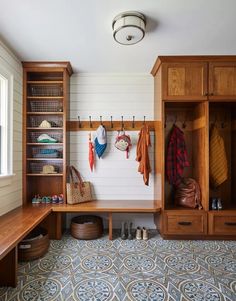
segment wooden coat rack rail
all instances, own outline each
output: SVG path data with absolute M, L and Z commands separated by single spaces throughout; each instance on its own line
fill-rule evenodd
M 101 124 L 105 126 L 107 131 L 118 131 L 122 129 L 122 126 L 125 131 L 139 131 L 142 127 L 145 124 L 149 126 L 150 131 L 154 131 L 155 129 L 154 121 L 139 121 L 141 120 L 129 121 L 124 120 L 122 121 L 110 121 L 96 121 L 92 120 L 94 121 L 67 121 L 67 131 L 95 131 Z

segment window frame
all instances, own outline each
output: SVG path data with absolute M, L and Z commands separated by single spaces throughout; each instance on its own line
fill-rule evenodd
M 1 147 L 0 155 L 1 165 L 0 163 L 1 168 L 0 173 L 0 181 L 1 181 L 0 186 L 2 186 L 1 184 L 9 184 L 8 182 L 14 174 L 13 173 L 13 82 L 14 78 L 12 73 L 7 70 L 4 66 L 0 65 L 0 84 L 1 86 L 0 91 L 1 95 L 0 96 L 0 118 L 1 134 L 0 149 Z

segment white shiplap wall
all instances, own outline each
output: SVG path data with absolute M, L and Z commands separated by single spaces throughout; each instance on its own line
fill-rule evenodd
M 15 175 L 9 185 L 5 186 L 0 185 L 0 215 L 1 215 L 21 205 L 22 203 L 22 74 L 22 68 L 21 63 L 13 53 L 0 41 L 0 64 L 6 69 L 12 72 L 14 78 L 13 87 L 13 152 L 13 172 Z
M 91 116 L 93 120 L 99 120 L 100 115 L 106 120 L 110 120 L 110 116 L 113 116 L 113 120 L 121 120 L 121 116 L 124 116 L 124 120 L 132 120 L 133 114 L 136 120 L 143 120 L 144 114 L 147 120 L 153 120 L 153 104 L 154 98 L 153 77 L 147 74 L 76 74 L 71 77 L 70 100 L 70 120 L 76 120 L 79 114 L 81 121 L 86 120 Z M 151 174 L 149 186 L 145 186 L 142 179 L 142 175 L 137 172 L 138 164 L 135 160 L 138 132 L 126 132 L 131 136 L 132 142 L 132 146 L 129 159 L 126 159 L 125 153 L 118 150 L 114 147 L 114 143 L 117 132 L 108 132 L 108 146 L 104 157 L 100 159 L 96 158 L 96 170 L 92 174 L 89 169 L 88 158 L 88 132 L 72 132 L 71 137 L 70 158 L 73 165 L 77 166 L 84 178 L 92 182 L 96 199 L 114 199 L 119 200 L 132 199 L 130 200 L 141 199 L 146 200 L 154 198 L 153 190 L 153 174 Z M 153 220 L 151 215 L 126 215 L 115 215 L 114 222 L 114 227 L 120 227 L 120 220 L 132 220 L 135 226 L 139 225 L 154 228 Z M 152 168 L 154 164 L 154 147 L 150 147 L 150 156 Z M 154 135 L 151 133 L 152 145 L 154 145 Z M 72 215 L 68 215 L 68 223 L 71 216 Z

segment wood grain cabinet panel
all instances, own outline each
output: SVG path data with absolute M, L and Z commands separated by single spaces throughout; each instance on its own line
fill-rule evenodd
M 206 234 L 207 229 L 206 225 L 207 221 L 206 214 L 205 212 L 193 211 L 186 212 L 180 211 L 182 212 L 177 212 L 165 211 L 164 216 L 164 234 L 179 235 L 201 235 Z
M 215 100 L 220 99 L 218 100 L 222 100 L 222 97 L 227 100 L 236 100 L 236 62 L 216 62 L 214 63 L 209 63 L 209 99 Z
M 212 235 L 236 235 L 236 211 L 234 214 L 232 210 L 231 212 L 218 212 L 220 213 L 209 212 L 209 221 L 208 219 L 209 227 L 209 234 Z
M 163 100 L 207 100 L 207 63 L 163 63 Z

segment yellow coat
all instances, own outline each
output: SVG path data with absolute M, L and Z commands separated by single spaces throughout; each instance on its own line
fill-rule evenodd
M 210 151 L 209 155 L 210 181 L 211 185 L 215 188 L 217 187 L 227 180 L 228 176 L 228 172 L 227 159 L 223 138 L 220 135 L 218 129 L 214 125 L 211 130 L 209 150 Z

